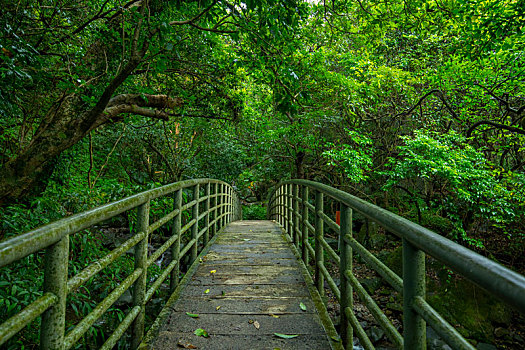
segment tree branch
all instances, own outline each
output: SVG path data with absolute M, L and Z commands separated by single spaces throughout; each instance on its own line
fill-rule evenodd
M 216 33 L 228 34 L 235 33 L 238 31 L 230 30 L 224 30 L 216 29 L 215 27 L 211 28 L 207 28 L 199 26 L 193 23 L 189 23 L 191 26 L 200 30 L 205 31 Z
M 437 89 L 433 89 L 420 98 L 419 101 L 408 110 L 404 112 L 399 113 L 394 117 L 397 117 L 411 114 L 417 107 L 421 105 L 424 100 L 428 97 L 433 94 L 436 94 L 438 97 L 443 103 L 447 109 L 455 119 L 459 120 L 460 118 L 458 116 L 448 103 L 444 96 L 443 92 L 441 90 Z
M 160 109 L 172 109 L 182 105 L 182 99 L 178 98 L 172 98 L 165 95 L 152 95 L 130 94 L 124 94 L 113 97 L 109 102 L 103 113 L 104 119 L 100 121 L 102 123 L 114 118 L 123 113 L 131 113 L 144 116 L 155 119 L 169 120 L 171 114 Z
M 210 11 L 217 2 L 217 0 L 215 1 L 213 1 L 210 6 L 209 6 L 203 11 L 199 14 L 193 18 L 185 21 L 173 21 L 168 24 L 170 25 L 180 25 L 191 24 L 196 21 L 200 19 L 204 14 Z
M 499 129 L 503 129 L 506 130 L 523 135 L 525 135 L 525 130 L 515 127 L 486 120 L 485 120 L 474 123 L 467 131 L 467 138 L 471 137 L 472 132 L 479 126 L 482 125 L 490 125 Z

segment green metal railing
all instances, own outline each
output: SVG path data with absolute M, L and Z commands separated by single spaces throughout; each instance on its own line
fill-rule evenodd
M 199 179 L 179 182 L 154 189 L 78 214 L 60 220 L 0 242 L 0 268 L 45 248 L 45 265 L 43 294 L 20 312 L 0 325 L 0 345 L 3 344 L 36 318 L 42 315 L 40 343 L 41 349 L 57 349 L 66 350 L 72 348 L 89 329 L 128 288 L 133 287 L 133 297 L 131 309 L 101 348 L 111 350 L 128 328 L 132 328 L 132 349 L 136 348 L 143 338 L 146 303 L 151 299 L 154 293 L 169 276 L 172 292 L 179 282 L 180 262 L 185 255 L 190 254 L 190 264 L 197 258 L 200 247 L 207 245 L 211 237 L 228 223 L 241 218 L 241 208 L 238 196 L 231 186 L 221 181 L 208 179 Z M 130 210 L 137 208 L 137 223 L 134 234 L 124 243 L 104 257 L 91 264 L 74 276 L 68 279 L 69 236 Z M 107 266 L 135 246 L 134 270 L 130 275 L 70 331 L 66 335 L 65 324 L 67 307 L 66 302 L 67 295 L 73 292 Z M 150 224 L 150 201 L 166 195 L 173 195 L 174 206 L 172 211 L 157 221 Z M 159 248 L 148 256 L 148 241 L 152 232 L 171 221 L 173 226 L 170 238 Z M 147 290 L 147 269 L 170 248 L 172 255 L 171 262 Z M 191 232 L 191 239 L 181 248 L 181 237 L 186 231 Z M 182 216 L 185 211 L 191 211 L 191 220 L 181 227 Z M 192 192 L 183 204 L 183 190 Z
M 426 349 L 426 322 L 430 325 L 453 349 L 476 349 L 434 309 L 425 301 L 425 255 L 429 255 L 525 314 L 525 276 L 516 273 L 427 229 L 347 193 L 319 183 L 305 180 L 293 180 L 280 183 L 270 196 L 267 216 L 279 223 L 302 256 L 307 267 L 312 257 L 315 263 L 314 281 L 320 294 L 324 294 L 325 281 L 341 305 L 340 336 L 346 349 L 352 349 L 354 331 L 365 349 L 375 349 L 353 311 L 353 292 L 357 294 L 394 345 L 400 349 L 413 350 Z M 403 261 L 402 279 L 361 245 L 352 235 L 352 214 L 353 210 L 398 236 L 402 239 Z M 403 334 L 402 336 L 353 274 L 352 264 L 354 252 L 403 296 Z M 325 266 L 324 258 L 325 254 L 339 264 L 340 278 L 339 288 Z M 325 224 L 339 235 L 339 254 L 324 240 Z M 323 207 L 326 198 L 339 205 L 340 225 L 327 214 Z M 310 233 L 315 238 L 313 248 L 309 241 Z M 313 226 L 309 219 L 310 215 L 314 216 Z

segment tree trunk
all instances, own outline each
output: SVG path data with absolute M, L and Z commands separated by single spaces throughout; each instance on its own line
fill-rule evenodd
M 170 116 L 165 112 L 157 109 L 173 108 L 182 104 L 182 100 L 173 98 L 163 95 L 149 95 L 123 94 L 110 99 L 102 106 L 103 96 L 97 105 L 90 110 L 82 112 L 86 104 L 76 95 L 66 96 L 56 110 L 51 112 L 39 128 L 30 145 L 17 156 L 6 163 L 0 169 L 0 205 L 10 202 L 15 202 L 23 199 L 36 184 L 43 181 L 47 183 L 47 178 L 50 174 L 48 163 L 64 151 L 78 142 L 92 130 L 105 123 L 113 121 L 122 113 L 133 113 L 159 119 L 167 120 Z

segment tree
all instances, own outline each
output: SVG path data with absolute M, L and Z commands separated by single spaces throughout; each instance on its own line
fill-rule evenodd
M 175 2 L 132 0 L 123 4 L 118 1 L 85 0 L 48 6 L 36 1 L 4 4 L 4 14 L 0 24 L 6 33 L 1 47 L 2 97 L 0 109 L 4 117 L 0 131 L 5 144 L 14 143 L 14 147 L 4 146 L 0 171 L 0 203 L 17 200 L 46 180 L 53 168 L 53 159 L 101 125 L 122 120 L 123 115 L 131 113 L 149 118 L 165 120 L 197 111 L 196 117 L 223 117 L 236 118 L 239 112 L 239 103 L 229 95 L 225 74 L 231 58 L 225 50 L 245 35 L 268 30 L 264 24 L 270 23 L 275 35 L 286 35 L 286 26 L 302 13 L 301 7 L 292 1 L 281 7 L 280 2 L 266 1 L 242 3 L 223 1 Z M 193 82 L 193 87 L 209 94 L 206 99 L 200 100 L 175 86 L 170 86 L 168 81 L 178 76 L 185 82 Z M 153 85 L 151 80 L 164 81 L 164 85 Z M 220 39 L 220 35 L 231 35 L 229 40 Z

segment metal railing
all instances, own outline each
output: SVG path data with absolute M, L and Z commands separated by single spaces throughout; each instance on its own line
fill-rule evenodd
M 268 218 L 273 219 L 281 225 L 301 255 L 307 267 L 312 256 L 315 263 L 314 281 L 320 294 L 324 294 L 325 281 L 339 302 L 341 308 L 340 335 L 345 348 L 352 349 L 354 331 L 365 349 L 375 349 L 353 311 L 353 292 L 357 294 L 393 344 L 400 349 L 413 350 L 426 349 L 426 322 L 453 348 L 475 350 L 473 346 L 433 308 L 425 301 L 425 258 L 427 254 L 525 314 L 525 277 L 500 265 L 421 226 L 347 193 L 320 183 L 304 180 L 292 180 L 281 183 L 271 194 L 268 206 Z M 352 214 L 353 210 L 398 236 L 402 239 L 403 269 L 401 278 L 359 243 L 352 235 Z M 403 296 L 403 336 L 399 332 L 354 275 L 352 266 L 354 252 L 398 292 Z M 340 224 L 327 215 L 323 207 L 327 197 L 339 204 Z M 326 269 L 324 260 L 325 254 L 339 265 L 340 288 Z M 324 223 L 339 236 L 339 254 L 326 242 Z M 310 232 L 314 237 L 313 246 L 309 243 Z M 309 222 L 310 214 L 314 216 L 314 225 Z
M 165 280 L 170 277 L 170 290 L 173 291 L 179 281 L 181 259 L 189 253 L 191 263 L 198 257 L 199 247 L 207 245 L 211 237 L 229 222 L 240 219 L 241 209 L 238 196 L 231 186 L 221 181 L 208 179 L 199 179 L 179 182 L 140 193 L 60 220 L 0 242 L 0 268 L 45 248 L 45 258 L 44 285 L 42 295 L 20 312 L 0 325 L 0 345 L 3 344 L 36 318 L 42 315 L 40 342 L 41 349 L 70 349 L 128 288 L 133 287 L 133 297 L 131 309 L 102 346 L 101 349 L 112 349 L 128 328 L 132 328 L 131 348 L 136 348 L 140 343 L 144 335 L 145 313 L 146 304 Z M 121 245 L 102 258 L 91 264 L 74 276 L 68 279 L 69 236 L 137 207 L 137 223 L 133 235 Z M 67 296 L 89 280 L 107 266 L 134 246 L 134 269 L 130 275 L 69 332 L 65 333 L 66 301 Z M 150 224 L 150 201 L 166 195 L 173 195 L 173 210 L 162 218 Z M 159 248 L 148 256 L 148 239 L 153 232 L 171 221 L 172 225 L 171 237 Z M 147 290 L 147 269 L 170 248 L 172 257 L 169 264 Z M 191 239 L 181 248 L 181 237 L 186 231 L 191 232 Z M 191 220 L 181 227 L 183 213 L 191 211 Z M 183 204 L 183 190 L 192 192 Z

